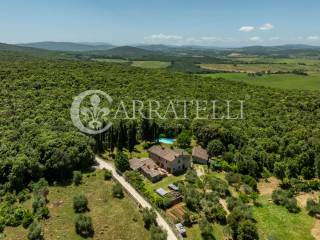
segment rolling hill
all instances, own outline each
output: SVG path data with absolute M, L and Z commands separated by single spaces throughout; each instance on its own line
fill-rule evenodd
M 40 42 L 30 43 L 20 44 L 17 46 L 29 47 L 54 51 L 72 51 L 76 52 L 87 51 L 92 51 L 107 50 L 113 48 L 114 46 L 110 44 L 93 44 L 95 45 L 89 44 L 78 43 L 68 42 L 55 42 L 49 41 L 47 42 Z
M 97 51 L 91 52 L 97 55 L 100 55 L 112 57 L 119 57 L 132 58 L 132 57 L 136 58 L 149 56 L 162 55 L 163 53 L 156 51 L 148 50 L 140 48 L 129 46 L 123 46 L 119 47 L 113 48 L 112 49 L 105 51 Z
M 1 43 L 0 44 L 0 51 L 8 51 L 25 52 L 42 52 L 42 50 L 30 47 L 25 47 L 11 44 Z

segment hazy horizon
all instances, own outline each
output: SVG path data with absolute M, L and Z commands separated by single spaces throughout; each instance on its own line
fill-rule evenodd
M 319 16 L 320 2 L 316 0 L 311 0 L 306 3 L 296 0 L 292 0 L 260 2 L 251 0 L 246 1 L 246 5 L 237 0 L 217 1 L 202 0 L 198 1 L 192 0 L 187 2 L 180 0 L 148 1 L 144 0 L 132 2 L 128 0 L 111 1 L 91 0 L 93 1 L 77 0 L 64 1 L 30 0 L 27 5 L 23 0 L 13 0 L 0 3 L 0 26 L 2 30 L 0 41 L 11 44 L 49 41 L 64 42 L 103 42 L 121 46 L 126 45 L 149 44 L 182 45 L 212 46 L 219 47 L 234 47 L 260 45 L 267 46 L 290 44 L 304 44 L 320 46 Z

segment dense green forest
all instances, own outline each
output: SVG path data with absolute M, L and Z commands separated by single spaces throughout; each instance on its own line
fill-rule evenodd
M 74 96 L 85 90 L 98 89 L 108 92 L 116 101 L 135 99 L 156 99 L 163 101 L 174 99 L 229 100 L 245 100 L 244 120 L 210 121 L 174 120 L 158 121 L 160 132 L 176 134 L 185 128 L 191 128 L 199 143 L 206 147 L 210 140 L 215 139 L 224 146 L 216 154 L 228 154 L 226 160 L 236 171 L 259 178 L 264 169 L 274 173 L 281 178 L 295 178 L 301 175 L 308 180 L 319 176 L 320 166 L 320 132 L 318 122 L 320 115 L 320 98 L 317 91 L 277 90 L 261 87 L 255 87 L 221 79 L 216 80 L 179 73 L 172 73 L 162 70 L 147 70 L 113 64 L 82 61 L 55 60 L 32 58 L 26 60 L 7 55 L 0 62 L 1 96 L 1 118 L 0 179 L 2 191 L 20 190 L 30 182 L 44 176 L 51 180 L 62 180 L 77 169 L 84 169 L 92 164 L 95 149 L 94 138 L 79 133 L 70 120 L 69 109 Z

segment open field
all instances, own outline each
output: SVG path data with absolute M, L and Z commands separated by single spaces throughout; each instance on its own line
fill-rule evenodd
M 124 59 L 120 59 L 114 58 L 116 59 L 110 58 L 95 58 L 90 60 L 101 62 L 110 63 L 121 63 L 119 64 L 127 63 L 131 63 L 131 66 L 145 68 L 155 69 L 162 68 L 166 68 L 170 66 L 171 64 L 170 62 L 156 61 L 131 61 Z
M 257 63 L 253 64 L 200 64 L 200 67 L 205 69 L 219 71 L 240 72 L 251 73 L 260 72 L 262 71 L 269 72 L 273 73 L 281 71 L 283 72 L 287 72 L 299 69 L 309 74 L 315 73 L 319 72 L 319 64 L 317 65 L 302 65 L 298 63 L 292 63 L 288 64 L 280 63 L 273 63 L 267 64 L 268 63 L 259 64 L 255 64 Z
M 130 66 L 145 68 L 166 68 L 172 64 L 170 62 L 154 61 L 133 61 L 132 65 Z
M 92 60 L 101 62 L 112 63 L 127 63 L 130 61 L 123 59 L 113 59 L 99 58 L 95 58 L 97 59 L 92 59 Z
M 60 239 L 77 240 L 84 239 L 75 234 L 74 225 L 75 214 L 73 208 L 73 196 L 80 193 L 84 193 L 88 199 L 90 212 L 88 213 L 92 218 L 95 233 L 93 239 L 134 239 L 138 240 L 143 239 L 149 239 L 149 234 L 144 228 L 142 218 L 135 203 L 127 196 L 123 199 L 116 199 L 112 197 L 112 181 L 105 182 L 101 173 L 94 176 L 86 175 L 81 185 L 77 187 L 72 185 L 68 186 L 54 186 L 49 188 L 50 193 L 48 197 L 49 201 L 50 218 L 42 222 L 44 227 L 46 240 L 55 240 Z M 26 239 L 27 231 L 21 227 L 15 228 L 6 228 L 5 232 L 7 236 L 5 239 L 9 240 Z M 31 207 L 31 201 L 27 201 L 26 205 Z
M 258 86 L 263 86 L 275 88 L 286 89 L 314 90 L 320 90 L 320 76 L 306 76 L 291 74 L 274 74 L 259 76 L 254 77 L 256 78 L 250 78 L 247 73 L 217 73 L 215 74 L 201 74 L 201 76 L 205 76 L 215 78 L 224 78 L 228 80 L 231 80 L 243 82 L 253 85 Z
M 290 64 L 309 65 L 319 65 L 320 63 L 319 59 L 315 58 L 297 57 L 286 58 L 276 57 L 263 56 L 253 55 L 246 55 L 238 54 L 240 55 L 235 54 L 237 55 L 230 55 L 225 59 L 231 59 L 248 63 L 266 63 L 277 64 L 275 63 L 284 64 Z
M 257 225 L 261 239 L 264 240 L 268 239 L 271 235 L 275 237 L 273 239 L 308 240 L 314 240 L 311 234 L 311 230 L 313 227 L 315 220 L 307 214 L 304 209 L 298 214 L 289 213 L 285 207 L 276 205 L 273 203 L 269 203 L 267 197 L 260 197 L 258 201 L 262 203 L 262 207 L 254 207 L 253 210 L 254 216 L 257 221 Z

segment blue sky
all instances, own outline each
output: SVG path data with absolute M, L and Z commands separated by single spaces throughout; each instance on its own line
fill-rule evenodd
M 225 0 L 119 0 L 115 1 L 103 0 L 2 0 L 0 4 L 0 42 L 15 43 L 43 41 L 103 42 L 119 45 L 144 43 L 161 44 L 231 46 L 258 45 L 272 45 L 292 43 L 303 43 L 315 45 L 320 45 L 320 0 L 309 0 L 305 1 L 299 0 Z

